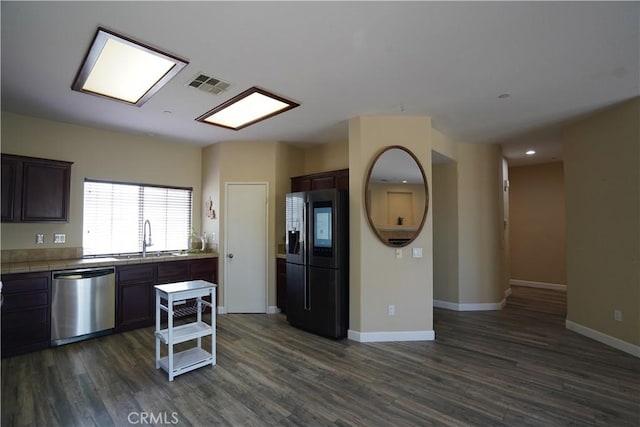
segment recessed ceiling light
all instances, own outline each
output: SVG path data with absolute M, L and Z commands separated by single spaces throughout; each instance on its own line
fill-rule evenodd
M 184 67 L 188 64 L 186 60 L 179 58 L 103 28 L 98 28 L 92 44 L 79 70 L 72 86 L 74 90 L 118 100 L 132 105 L 141 106 Z
M 530 156 L 535 154 L 537 152 L 533 150 L 527 150 L 525 154 Z
M 301 105 L 297 103 L 264 90 L 256 87 L 252 87 L 195 119 L 201 122 L 234 130 L 238 130 L 258 122 L 294 108 Z

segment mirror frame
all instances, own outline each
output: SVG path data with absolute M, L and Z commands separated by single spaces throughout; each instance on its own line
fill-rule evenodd
M 365 205 L 365 210 L 368 222 L 372 230 L 380 242 L 386 246 L 394 248 L 401 248 L 410 245 L 421 233 L 427 218 L 430 197 L 427 178 L 420 162 L 413 152 L 405 147 L 398 145 L 393 145 L 382 148 L 373 159 L 369 166 L 364 187 Z M 370 185 L 371 175 L 376 164 L 384 154 L 393 149 L 399 149 L 409 154 L 416 164 L 419 169 L 423 179 L 425 194 L 425 202 L 423 215 L 419 225 L 410 240 L 402 244 L 394 245 L 390 244 L 385 240 L 376 226 L 373 222 L 370 210 Z

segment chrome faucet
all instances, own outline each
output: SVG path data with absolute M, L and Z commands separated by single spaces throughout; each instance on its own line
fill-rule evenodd
M 147 247 L 152 246 L 151 229 L 150 221 L 149 220 L 145 220 L 143 227 L 143 232 L 142 253 L 142 257 L 146 257 L 146 253 Z M 148 224 L 149 233 L 148 238 L 148 243 L 147 240 L 147 235 L 146 233 L 147 227 Z

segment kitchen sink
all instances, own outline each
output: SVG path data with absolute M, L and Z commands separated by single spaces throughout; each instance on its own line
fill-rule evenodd
M 188 256 L 190 253 L 181 253 L 175 252 L 171 253 L 163 252 L 159 253 L 158 252 L 154 253 L 149 253 L 143 258 L 155 259 L 160 258 L 175 257 L 179 257 Z M 143 257 L 140 253 L 134 254 L 128 254 L 116 255 L 109 257 L 118 260 L 142 259 Z

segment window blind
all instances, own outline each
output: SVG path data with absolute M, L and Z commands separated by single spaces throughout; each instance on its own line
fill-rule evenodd
M 154 252 L 188 249 L 188 242 L 192 227 L 192 189 L 99 181 L 85 179 L 84 188 L 83 239 L 83 255 L 102 255 L 142 252 L 143 228 L 145 220 L 149 220 L 151 225 L 152 246 L 147 249 Z

